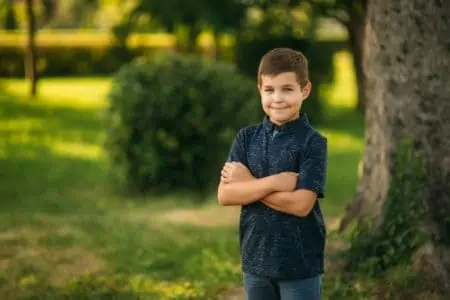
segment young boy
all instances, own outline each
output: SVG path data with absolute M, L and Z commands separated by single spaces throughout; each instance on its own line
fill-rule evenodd
M 324 271 L 324 249 L 326 232 L 318 198 L 323 198 L 326 177 L 327 139 L 311 127 L 305 114 L 301 112 L 301 104 L 310 95 L 311 85 L 308 76 L 308 62 L 302 53 L 288 48 L 278 48 L 270 51 L 262 57 L 258 71 L 258 87 L 261 97 L 262 107 L 266 115 L 261 123 L 241 129 L 232 144 L 228 160 L 221 171 L 221 179 L 218 189 L 218 199 L 221 205 L 242 205 L 240 219 L 240 241 L 244 288 L 248 300 L 300 300 L 311 300 L 320 299 L 322 275 Z

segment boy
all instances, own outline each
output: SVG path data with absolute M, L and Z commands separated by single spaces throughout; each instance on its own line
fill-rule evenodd
M 240 219 L 240 243 L 244 288 L 248 300 L 300 300 L 311 300 L 320 299 L 321 283 L 324 266 L 325 225 L 317 198 L 323 198 L 326 175 L 327 140 L 310 126 L 306 115 L 300 111 L 302 103 L 310 95 L 311 85 L 308 76 L 308 62 L 302 53 L 288 48 L 278 48 L 270 51 L 262 57 L 258 71 L 258 88 L 260 93 L 262 107 L 266 115 L 262 123 L 244 128 L 239 131 L 231 147 L 229 157 L 221 172 L 221 179 L 218 189 L 218 200 L 221 205 L 242 205 Z

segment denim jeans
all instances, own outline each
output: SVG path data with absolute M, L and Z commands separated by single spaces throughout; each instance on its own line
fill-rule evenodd
M 296 280 L 274 280 L 267 278 L 244 273 L 243 275 L 244 281 L 244 288 L 247 300 L 319 300 L 321 294 L 322 274 L 311 278 Z

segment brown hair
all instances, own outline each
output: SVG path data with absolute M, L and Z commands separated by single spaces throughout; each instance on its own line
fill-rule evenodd
M 289 48 L 275 48 L 266 53 L 261 59 L 258 70 L 257 81 L 258 79 L 258 84 L 261 84 L 261 75 L 270 75 L 274 76 L 286 72 L 293 72 L 296 74 L 297 80 L 302 89 L 309 81 L 308 66 L 308 62 L 305 56 L 299 51 L 294 50 Z

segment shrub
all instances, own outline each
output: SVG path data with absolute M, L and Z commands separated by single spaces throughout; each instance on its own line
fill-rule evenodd
M 190 56 L 184 56 L 177 54 L 159 54 L 150 59 L 138 59 L 120 69 L 114 78 L 110 98 L 108 141 L 107 146 L 111 159 L 114 178 L 130 189 L 140 192 L 157 192 L 172 189 L 192 189 L 202 191 L 217 184 L 221 166 L 224 162 L 232 139 L 239 128 L 256 121 L 261 117 L 257 93 L 256 84 L 237 73 L 232 66 Z

